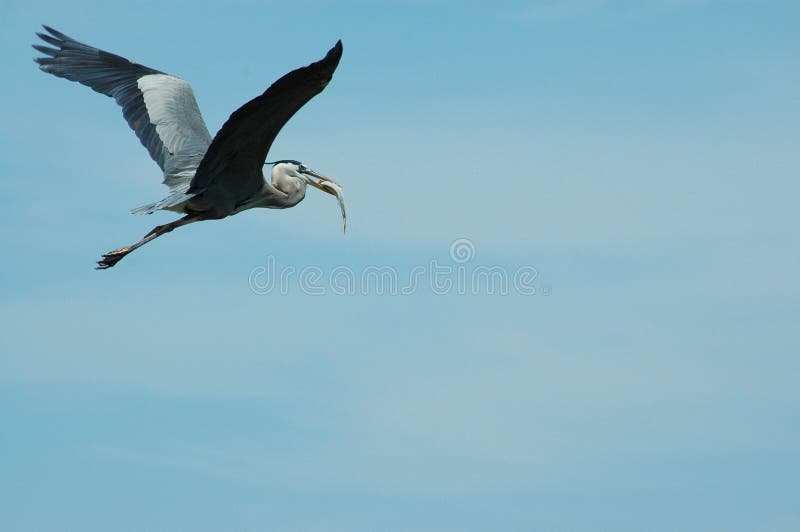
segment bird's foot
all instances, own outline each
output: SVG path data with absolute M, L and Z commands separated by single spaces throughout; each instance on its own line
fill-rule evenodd
M 129 247 L 123 247 L 118 249 L 105 254 L 104 254 L 102 259 L 98 261 L 98 265 L 95 269 L 106 269 L 112 267 L 131 251 Z

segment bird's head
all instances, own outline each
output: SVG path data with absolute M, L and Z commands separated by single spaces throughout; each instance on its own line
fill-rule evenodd
M 312 170 L 302 163 L 295 160 L 281 160 L 268 163 L 273 165 L 271 174 L 273 186 L 282 192 L 289 194 L 299 186 L 307 184 L 336 197 L 339 203 L 343 219 L 343 228 L 346 232 L 347 221 L 345 205 L 342 192 L 342 187 L 335 181 Z

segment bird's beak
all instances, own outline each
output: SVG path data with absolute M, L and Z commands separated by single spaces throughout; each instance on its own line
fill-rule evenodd
M 307 183 L 320 190 L 329 194 L 333 195 L 337 198 L 343 218 L 343 231 L 346 232 L 347 221 L 346 214 L 346 210 L 341 186 L 334 180 L 310 170 L 305 170 L 304 174 L 321 180 L 318 182 L 311 178 L 307 179 Z
M 319 182 L 309 179 L 308 183 L 317 188 L 332 195 L 336 195 L 336 193 L 330 189 L 324 187 L 324 183 L 329 182 L 338 185 L 338 183 L 332 179 L 329 178 L 310 170 L 306 170 L 302 173 L 314 177 L 320 180 Z

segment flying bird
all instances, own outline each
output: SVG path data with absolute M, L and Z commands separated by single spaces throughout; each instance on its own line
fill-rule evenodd
M 98 262 L 97 269 L 109 269 L 135 249 L 174 229 L 194 222 L 224 218 L 254 207 L 275 208 L 279 209 L 293 207 L 303 200 L 308 185 L 337 197 L 346 230 L 346 213 L 341 187 L 337 182 L 314 171 L 300 161 L 288 159 L 265 163 L 270 147 L 280 130 L 295 113 L 329 83 L 342 55 L 342 44 L 339 40 L 321 60 L 290 72 L 279 79 L 264 92 L 235 111 L 212 139 L 202 117 L 191 86 L 182 79 L 77 41 L 50 27 L 43 26 L 47 33 L 36 33 L 48 46 L 37 44 L 32 46 L 45 56 L 34 58 L 42 71 L 80 83 L 112 98 L 122 107 L 123 116 L 164 174 L 163 182 L 169 189 L 169 194 L 159 201 L 133 209 L 132 214 L 149 214 L 161 209 L 184 214 L 180 219 L 154 228 L 138 241 L 105 254 Z M 262 169 L 265 164 L 272 164 L 270 182 L 265 179 Z

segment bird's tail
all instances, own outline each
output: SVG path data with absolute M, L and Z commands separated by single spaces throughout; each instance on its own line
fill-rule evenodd
M 150 214 L 158 210 L 170 210 L 181 211 L 181 205 L 196 195 L 194 194 L 186 194 L 182 192 L 174 192 L 164 198 L 156 202 L 138 207 L 131 210 L 131 213 L 135 215 Z

